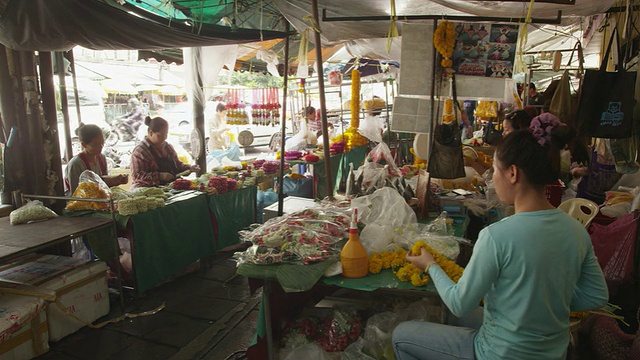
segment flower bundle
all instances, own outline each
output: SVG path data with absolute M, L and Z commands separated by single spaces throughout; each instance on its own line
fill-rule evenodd
M 233 256 L 243 262 L 258 264 L 287 263 L 297 263 L 306 264 L 319 261 L 338 258 L 339 251 L 335 244 L 348 236 L 347 230 L 350 219 L 347 215 L 339 211 L 312 209 L 307 209 L 277 218 L 272 219 L 252 231 L 241 233 L 242 238 L 253 242 L 253 246 L 243 253 L 237 253 Z
M 441 64 L 444 68 L 448 68 L 452 66 L 452 60 L 449 58 L 452 56 L 455 43 L 455 28 L 454 24 L 446 20 L 444 20 L 438 24 L 434 32 L 433 44 L 436 49 L 443 57 Z
M 89 199 L 107 199 L 110 195 L 97 184 L 90 181 L 81 181 L 73 194 L 74 197 Z M 109 204 L 101 202 L 77 201 L 69 201 L 65 209 L 72 211 L 81 210 L 109 210 Z
M 537 141 L 539 145 L 544 146 L 551 141 L 551 131 L 556 127 L 562 125 L 558 117 L 550 113 L 544 113 L 540 115 L 535 117 L 531 121 L 529 128 L 534 137 Z

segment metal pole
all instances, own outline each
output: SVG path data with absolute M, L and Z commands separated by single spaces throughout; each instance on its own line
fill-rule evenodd
M 197 155 L 196 164 L 200 166 L 201 172 L 206 172 L 206 154 L 205 149 L 206 145 L 204 141 L 205 136 L 204 131 L 204 104 L 207 102 L 204 96 L 202 74 L 202 54 L 201 47 L 193 47 L 191 53 L 191 68 L 195 73 L 197 82 L 193 88 L 194 90 L 194 94 L 192 94 L 193 104 L 194 128 L 199 129 L 198 133 L 200 145 L 202 144 Z M 202 102 L 196 101 L 202 98 Z
M 323 139 L 324 160 L 326 180 L 327 196 L 331 199 L 333 199 L 333 192 L 331 168 L 331 164 L 329 144 L 325 94 L 322 58 L 321 37 L 320 37 L 318 4 L 317 0 L 312 0 L 312 11 L 314 20 L 319 29 L 314 30 L 317 70 L 319 95 L 320 99 L 321 118 Z
M 285 163 L 285 143 L 286 129 L 287 107 L 288 83 L 289 61 L 289 48 L 290 36 L 288 35 L 285 39 L 284 69 L 283 88 L 282 116 L 280 150 L 280 168 L 278 180 L 278 216 L 283 216 L 283 202 L 284 198 L 283 183 Z M 289 34 L 289 22 L 286 20 L 285 27 L 285 32 Z M 292 115 L 292 123 L 294 118 Z
M 63 113 L 64 124 L 65 140 L 65 157 L 68 162 L 73 156 L 72 150 L 71 139 L 70 120 L 68 108 L 68 102 L 66 84 L 65 74 L 64 57 L 62 52 L 55 52 L 56 65 L 58 73 L 59 83 L 59 89 L 62 113 Z

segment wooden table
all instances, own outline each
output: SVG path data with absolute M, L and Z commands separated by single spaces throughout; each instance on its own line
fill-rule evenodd
M 30 254 L 98 230 L 112 228 L 115 236 L 115 221 L 106 218 L 74 217 L 59 216 L 45 221 L 16 225 L 9 224 L 9 217 L 0 218 L 0 263 L 9 261 L 20 257 L 24 255 Z M 124 297 L 120 275 L 118 271 L 120 299 L 121 308 L 124 310 Z M 114 235 L 114 241 L 117 245 L 117 239 Z
M 115 226 L 114 221 L 107 219 L 83 217 L 67 217 L 61 216 L 49 220 L 32 223 L 16 225 L 10 225 L 8 217 L 0 218 L 0 263 L 11 260 L 78 237 L 97 230 Z

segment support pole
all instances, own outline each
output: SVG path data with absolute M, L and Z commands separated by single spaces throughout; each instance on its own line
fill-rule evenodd
M 206 154 L 205 150 L 206 146 L 204 139 L 205 139 L 204 128 L 204 103 L 206 103 L 206 99 L 204 98 L 204 94 L 202 76 L 202 47 L 193 47 L 191 53 L 192 55 L 190 60 L 192 65 L 191 68 L 195 73 L 197 82 L 193 88 L 194 93 L 192 97 L 193 101 L 194 129 L 195 128 L 199 129 L 198 134 L 201 146 L 195 160 L 196 164 L 200 166 L 201 172 L 206 172 Z M 197 99 L 202 99 L 202 102 L 197 101 Z
M 59 90 L 62 112 L 64 121 L 65 145 L 65 158 L 68 162 L 73 156 L 71 141 L 70 119 L 69 114 L 67 92 L 65 75 L 66 71 L 64 64 L 64 57 L 62 52 L 55 52 L 56 65 L 59 79 Z
M 77 79 L 75 67 L 75 60 L 73 52 L 73 49 L 68 51 L 69 57 L 72 76 L 74 96 L 76 110 L 78 122 L 78 128 L 82 124 L 81 105 L 80 107 Z
M 317 0 L 312 0 L 312 14 L 315 22 L 318 27 L 314 33 L 315 39 L 316 61 L 317 67 L 318 85 L 320 101 L 321 117 L 323 140 L 324 160 L 326 179 L 327 194 L 329 199 L 333 199 L 333 190 L 330 153 L 329 145 L 327 119 L 326 110 L 326 103 L 324 83 L 323 65 L 322 64 L 323 60 L 322 56 L 321 39 L 319 26 L 319 19 L 318 4 Z
M 45 123 L 48 129 L 44 138 L 49 141 L 51 156 L 49 171 L 57 176 L 57 180 L 54 185 L 54 192 L 56 196 L 64 196 L 61 156 L 57 118 L 57 112 L 55 100 L 55 89 L 53 67 L 52 52 L 41 52 L 39 54 L 40 80 Z M 56 201 L 53 210 L 61 213 L 65 205 L 64 201 Z
M 283 80 L 283 90 L 282 113 L 281 131 L 280 152 L 280 168 L 278 180 L 278 216 L 282 216 L 283 212 L 284 190 L 283 186 L 285 162 L 285 143 L 286 131 L 287 109 L 288 87 L 289 59 L 289 52 L 290 36 L 288 35 L 285 39 L 284 69 Z M 289 34 L 289 22 L 285 20 L 285 32 Z

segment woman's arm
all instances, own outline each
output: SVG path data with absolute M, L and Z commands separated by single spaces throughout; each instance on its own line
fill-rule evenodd
M 69 195 L 72 195 L 74 191 L 75 191 L 79 184 L 79 176 L 86 168 L 83 161 L 76 156 L 74 156 L 69 162 L 65 170 L 65 181 L 69 188 Z
M 186 164 L 180 161 L 178 157 L 177 153 L 173 147 L 173 146 L 167 143 L 167 155 L 176 165 L 176 167 L 180 173 L 181 172 L 188 170 L 196 172 L 200 170 L 199 166 L 197 165 L 192 165 Z
M 473 254 L 469 262 L 457 284 L 453 282 L 439 266 L 435 265 L 429 268 L 429 274 L 441 298 L 451 312 L 458 317 L 464 316 L 477 308 L 481 300 L 488 291 L 491 285 L 498 277 L 500 270 L 496 247 L 487 230 L 480 231 L 479 237 L 474 247 Z
M 592 245 L 588 243 L 587 253 L 581 267 L 580 277 L 576 286 L 570 307 L 571 311 L 586 311 L 602 307 L 607 303 L 609 295 L 608 290 L 604 276 L 595 256 Z

